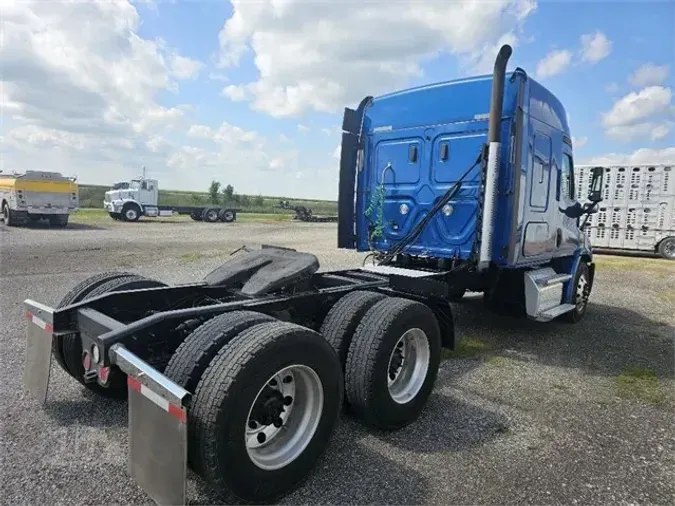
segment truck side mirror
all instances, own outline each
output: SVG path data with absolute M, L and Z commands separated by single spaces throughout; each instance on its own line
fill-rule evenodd
M 602 196 L 602 192 L 604 172 L 604 167 L 595 167 L 592 169 L 591 180 L 591 185 L 590 192 L 588 196 L 588 199 L 590 202 L 597 203 L 603 200 Z

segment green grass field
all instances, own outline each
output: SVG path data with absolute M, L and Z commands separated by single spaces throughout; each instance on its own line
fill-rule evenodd
M 292 205 L 309 207 L 315 215 L 337 215 L 337 202 L 333 201 L 308 199 L 291 199 L 286 197 L 239 195 L 239 201 L 227 205 L 238 208 L 248 213 L 269 214 L 289 214 L 288 210 L 275 207 L 281 200 L 286 200 Z M 159 190 L 159 205 L 172 206 L 196 206 L 211 204 L 209 194 L 205 192 L 195 192 L 176 190 Z M 79 189 L 80 205 L 81 209 L 101 209 L 105 191 L 109 190 L 109 187 L 103 186 L 80 184 Z
M 87 224 L 105 222 L 114 222 L 105 210 L 92 208 L 81 208 L 70 215 L 69 222 L 76 223 Z M 293 214 L 288 212 L 283 214 L 279 213 L 254 213 L 245 211 L 237 213 L 237 221 L 246 222 L 279 222 L 292 220 Z M 148 218 L 141 218 L 160 222 L 190 222 L 193 220 L 187 215 L 177 215 L 179 216 Z

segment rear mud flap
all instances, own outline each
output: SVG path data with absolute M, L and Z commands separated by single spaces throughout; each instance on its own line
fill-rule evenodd
M 46 402 L 50 377 L 52 353 L 53 325 L 53 309 L 33 301 L 25 301 L 27 325 L 26 330 L 26 340 L 25 361 L 23 375 L 23 381 L 29 392 L 42 403 Z
M 128 375 L 129 457 L 128 466 L 131 476 L 156 503 L 170 505 L 186 504 L 187 445 L 187 411 L 185 404 L 189 398 L 189 393 L 121 346 L 114 346 L 111 350 L 115 363 Z

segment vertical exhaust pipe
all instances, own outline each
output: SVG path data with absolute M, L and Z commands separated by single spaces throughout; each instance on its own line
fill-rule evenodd
M 500 136 L 506 66 L 512 53 L 511 45 L 502 45 L 494 63 L 491 101 L 489 117 L 488 142 L 488 156 L 485 180 L 485 186 L 481 230 L 481 237 L 478 270 L 482 271 L 488 268 L 492 257 L 493 224 L 496 205 L 498 172 L 499 168 L 500 146 Z

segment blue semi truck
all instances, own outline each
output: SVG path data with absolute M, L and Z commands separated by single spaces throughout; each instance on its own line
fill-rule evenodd
M 401 429 L 418 418 L 435 384 L 443 348 L 455 348 L 452 304 L 468 291 L 481 292 L 488 308 L 545 322 L 560 317 L 577 323 L 586 312 L 594 271 L 591 248 L 581 227 L 601 199 L 603 169 L 594 170 L 589 186 L 589 203 L 582 206 L 575 200 L 572 140 L 564 108 L 554 95 L 520 69 L 505 73 L 512 48 L 503 46 L 496 59 L 493 75 L 430 85 L 364 100 L 357 109 L 345 109 L 340 167 L 338 247 L 368 252 L 369 261 L 350 269 L 319 272 L 319 261 L 313 254 L 272 246 L 243 250 L 199 281 L 173 286 L 129 272 L 105 272 L 86 279 L 66 293 L 56 308 L 26 299 L 27 334 L 24 382 L 34 396 L 46 403 L 52 361 L 85 388 L 101 396 L 127 400 L 129 413 L 129 475 L 159 504 L 185 504 L 187 468 L 192 468 L 217 492 L 254 502 L 273 502 L 301 485 L 328 444 L 343 406 L 366 426 L 389 430 Z

